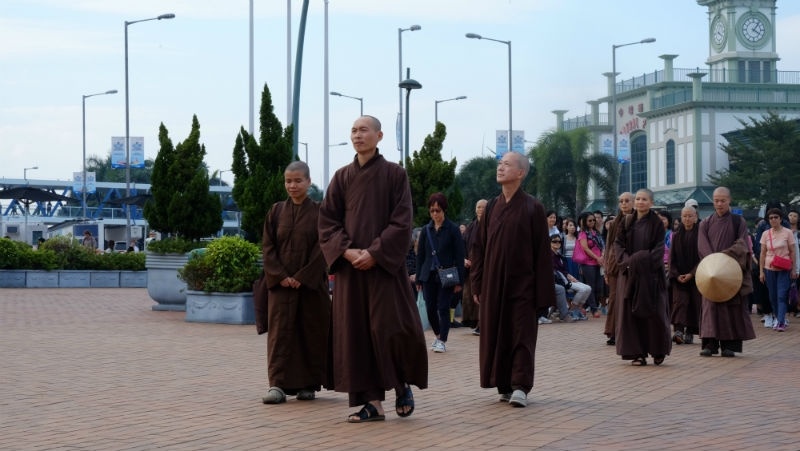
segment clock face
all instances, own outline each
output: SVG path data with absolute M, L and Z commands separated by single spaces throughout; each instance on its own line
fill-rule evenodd
M 749 17 L 743 22 L 741 30 L 743 37 L 752 43 L 757 42 L 763 38 L 765 33 L 765 25 L 759 18 L 755 17 Z
M 722 18 L 718 16 L 712 23 L 711 32 L 712 43 L 717 50 L 721 51 L 726 41 L 727 37 L 727 28 L 725 23 Z

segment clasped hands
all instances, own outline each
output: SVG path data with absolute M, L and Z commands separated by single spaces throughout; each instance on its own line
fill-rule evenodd
M 347 249 L 343 255 L 346 260 L 348 260 L 355 269 L 364 270 L 370 269 L 377 264 L 375 260 L 367 250 L 363 249 Z

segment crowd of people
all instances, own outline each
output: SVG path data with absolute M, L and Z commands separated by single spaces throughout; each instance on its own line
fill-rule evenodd
M 455 310 L 461 304 L 461 323 L 478 336 L 480 387 L 496 389 L 502 402 L 524 408 L 533 385 L 539 325 L 605 318 L 604 337 L 622 359 L 635 366 L 662 365 L 674 345 L 693 344 L 695 335 L 701 339 L 700 356 L 733 357 L 755 333 L 749 317 L 753 304 L 758 304 L 766 325 L 780 332 L 787 328 L 792 287 L 800 269 L 797 211 L 785 218 L 780 208 L 769 208 L 765 224 L 750 235 L 744 218 L 730 211 L 731 191 L 719 186 L 713 194 L 714 213 L 700 220 L 697 202 L 690 199 L 674 221 L 668 212 L 654 210 L 654 193 L 647 189 L 620 194 L 616 213 L 584 212 L 576 219 L 559 217 L 520 188 L 531 166 L 526 156 L 512 152 L 504 154 L 495 171 L 501 194 L 476 202 L 474 220 L 459 226 L 448 218 L 448 198 L 442 193 L 433 193 L 426 202 L 431 221 L 412 231 L 413 211 L 409 181 L 404 168 L 383 158 L 377 146 L 383 135 L 378 119 L 361 115 L 350 130 L 355 159 L 335 173 L 321 204 L 308 199 L 309 167 L 303 162 L 292 162 L 284 172 L 287 199 L 272 206 L 264 224 L 264 287 L 268 300 L 268 389 L 264 404 L 281 404 L 290 396 L 309 401 L 323 388 L 347 393 L 350 407 L 361 407 L 345 419 L 351 423 L 384 421 L 385 391 L 394 390 L 396 415 L 407 418 L 415 409 L 413 386 L 424 390 L 428 383 L 428 353 L 420 314 L 426 316 L 435 337 L 429 348 L 435 353 L 445 353 Z M 730 260 L 743 281 L 721 297 L 699 286 L 701 259 L 716 253 Z M 329 273 L 337 278 L 329 294 Z

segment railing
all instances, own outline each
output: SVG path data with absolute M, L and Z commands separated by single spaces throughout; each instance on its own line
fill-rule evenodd
M 720 87 L 705 85 L 702 91 L 701 101 L 707 102 L 730 103 L 775 104 L 793 104 L 800 103 L 800 86 L 792 86 L 784 88 L 770 87 L 755 88 L 751 87 Z M 692 88 L 682 88 L 652 99 L 651 109 L 664 108 L 692 101 Z
M 593 116 L 589 114 L 565 120 L 562 123 L 562 127 L 564 131 L 568 131 L 590 126 L 597 125 L 609 125 L 608 114 L 606 113 L 600 113 L 597 123 L 593 123 Z
M 729 69 L 685 68 L 677 68 L 672 71 L 672 80 L 678 82 L 692 82 L 688 74 L 697 73 L 709 74 L 703 80 L 707 83 L 737 83 L 760 84 L 777 84 L 800 85 L 800 71 L 757 70 L 757 71 Z M 618 94 L 666 81 L 665 71 L 661 70 L 628 79 L 619 80 L 616 84 L 616 90 Z

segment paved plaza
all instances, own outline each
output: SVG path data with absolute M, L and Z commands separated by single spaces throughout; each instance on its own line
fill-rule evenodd
M 415 390 L 416 412 L 405 420 L 394 415 L 394 393 L 387 393 L 387 421 L 353 425 L 345 422 L 349 409 L 346 394 L 322 391 L 314 402 L 291 400 L 279 406 L 260 403 L 266 389 L 266 338 L 256 334 L 255 327 L 188 323 L 181 312 L 155 312 L 145 289 L 4 289 L 0 291 L 0 450 L 367 450 L 625 450 L 800 450 L 800 318 L 784 334 L 764 329 L 754 314 L 758 339 L 745 343 L 745 353 L 734 358 L 698 357 L 699 344 L 675 346 L 663 366 L 634 367 L 618 358 L 602 336 L 603 318 L 569 324 L 561 323 L 540 326 L 535 387 L 524 410 L 500 403 L 494 390 L 480 389 L 477 372 L 477 338 L 464 328 L 451 330 L 447 354 L 430 354 L 429 390 Z

